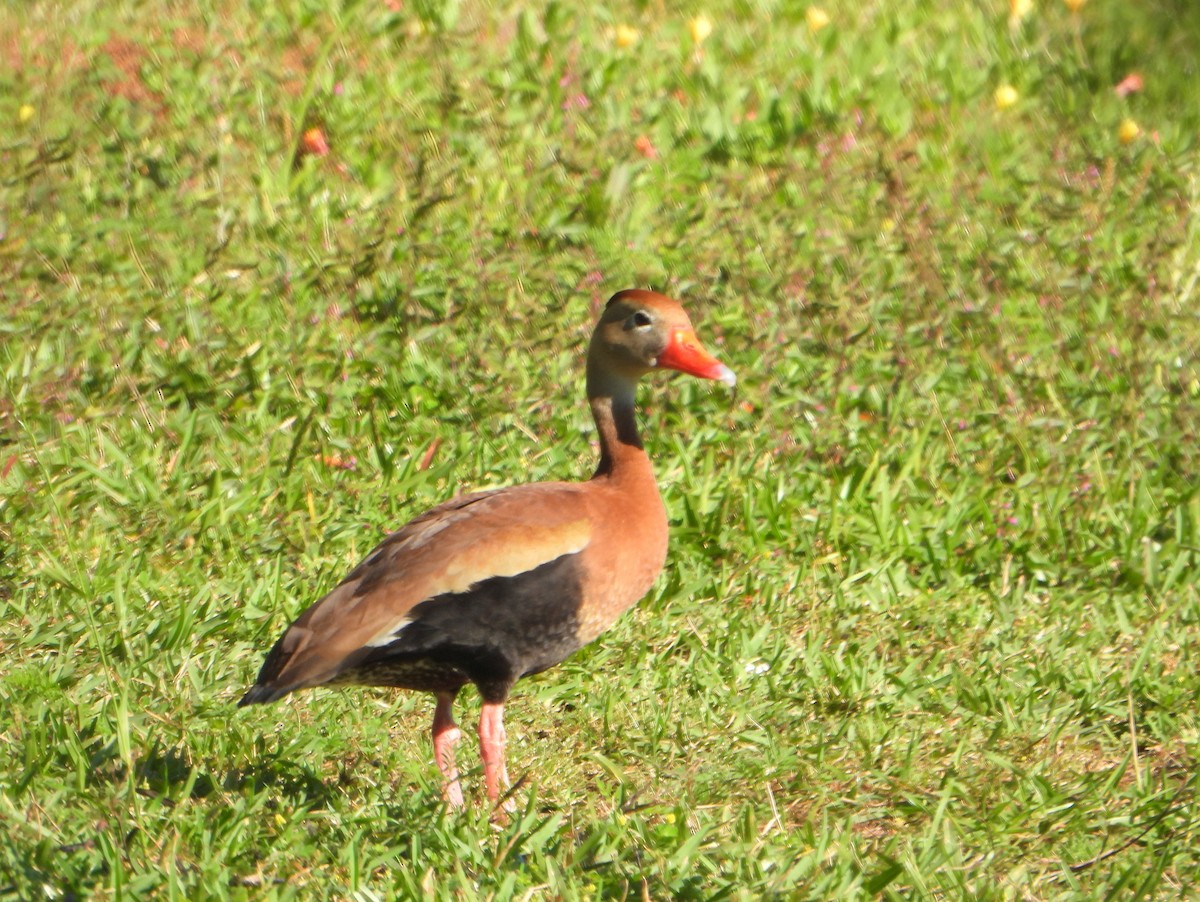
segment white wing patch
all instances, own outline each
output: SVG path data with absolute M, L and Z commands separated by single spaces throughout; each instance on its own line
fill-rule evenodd
M 364 643 L 364 647 L 385 647 L 398 639 L 400 634 L 405 627 L 414 621 L 410 618 L 405 617 L 397 623 L 390 625 L 381 631 Z

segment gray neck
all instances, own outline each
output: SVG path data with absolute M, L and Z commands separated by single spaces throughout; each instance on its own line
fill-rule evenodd
M 643 445 L 637 430 L 635 406 L 636 379 L 613 372 L 611 368 L 602 367 L 589 356 L 587 375 L 587 391 L 589 402 L 599 433 L 600 455 L 596 476 L 608 475 L 620 468 L 622 462 L 632 456 L 644 457 Z

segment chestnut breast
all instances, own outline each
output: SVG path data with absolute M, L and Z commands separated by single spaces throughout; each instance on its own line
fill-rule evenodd
M 585 572 L 584 593 L 579 620 L 580 645 L 590 643 L 609 627 L 626 610 L 641 600 L 651 587 L 664 565 L 668 543 L 668 527 L 665 509 L 652 478 L 640 491 L 630 492 L 617 483 L 601 478 L 586 484 L 588 491 L 589 520 L 593 523 L 593 533 L 584 560 Z

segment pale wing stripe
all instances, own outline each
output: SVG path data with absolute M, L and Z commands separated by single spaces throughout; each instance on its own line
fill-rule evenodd
M 411 619 L 406 617 L 393 626 L 391 626 L 377 634 L 364 643 L 364 647 L 384 647 L 395 641 L 406 626 L 413 622 Z
M 499 553 L 493 552 L 486 557 L 486 573 L 474 555 L 469 552 L 457 556 L 448 562 L 437 581 L 440 594 L 455 594 L 467 591 L 477 583 L 490 578 L 516 576 L 564 555 L 577 553 L 587 545 L 590 537 L 590 526 L 586 520 L 580 520 L 566 526 L 547 530 L 529 529 L 521 540 Z

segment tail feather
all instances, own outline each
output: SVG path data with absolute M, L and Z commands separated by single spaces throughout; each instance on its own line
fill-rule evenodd
M 282 685 L 276 682 L 281 672 L 292 658 L 298 639 L 304 637 L 307 631 L 298 631 L 293 627 L 284 633 L 268 653 L 258 674 L 255 683 L 238 702 L 238 708 L 254 704 L 265 704 L 278 700 L 298 687 L 295 681 L 290 680 Z
M 254 704 L 266 704 L 277 700 L 290 692 L 292 688 L 279 688 L 260 684 L 256 684 L 250 688 L 238 703 L 238 707 L 243 707 Z

